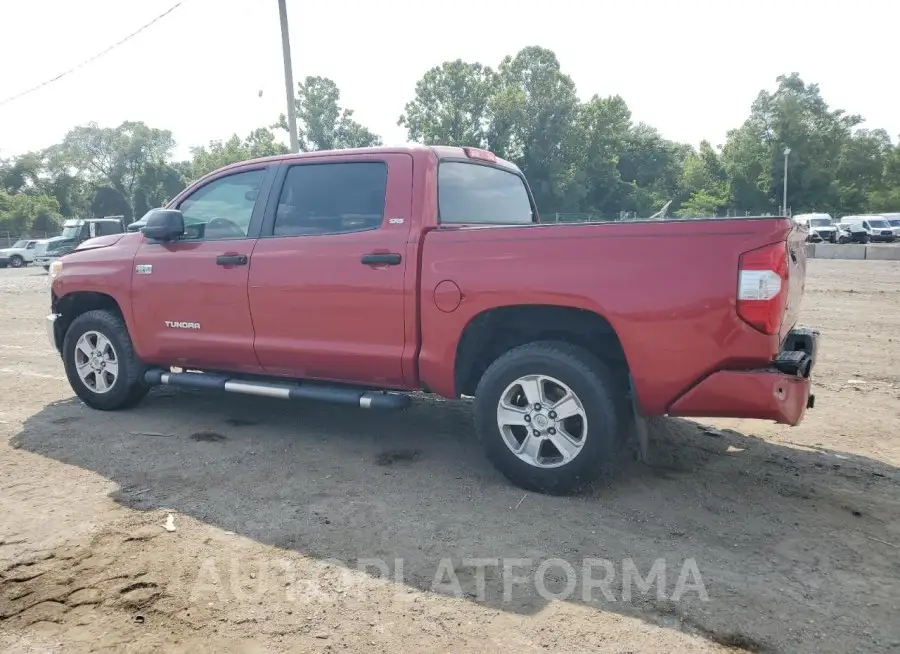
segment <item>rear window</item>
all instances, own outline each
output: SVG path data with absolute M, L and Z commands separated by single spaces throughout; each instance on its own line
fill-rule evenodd
M 116 234 L 120 233 L 122 231 L 118 223 L 110 222 L 98 222 L 96 228 L 96 234 L 100 236 Z
M 440 163 L 438 177 L 439 218 L 442 224 L 527 224 L 533 223 L 533 212 L 527 190 L 522 178 L 511 172 L 490 166 L 453 161 Z

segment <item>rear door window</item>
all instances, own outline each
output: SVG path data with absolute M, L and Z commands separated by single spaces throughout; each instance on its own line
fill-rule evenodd
M 292 166 L 288 170 L 278 203 L 273 232 L 274 236 L 298 236 L 348 233 L 377 229 L 382 225 L 384 218 L 388 171 L 386 163 L 378 161 L 358 161 L 354 162 L 301 164 Z
M 440 164 L 438 172 L 438 191 L 439 219 L 441 224 L 531 224 L 534 220 L 534 212 L 526 186 L 522 178 L 513 172 L 491 166 L 465 162 L 445 161 Z

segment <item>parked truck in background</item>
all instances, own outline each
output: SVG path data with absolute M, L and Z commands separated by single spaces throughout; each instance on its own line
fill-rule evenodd
M 91 238 L 53 264 L 48 331 L 74 391 L 87 405 L 100 410 L 122 409 L 137 404 L 152 386 L 161 384 L 385 409 L 406 407 L 414 390 L 452 398 L 472 396 L 475 428 L 490 460 L 515 484 L 538 491 L 565 492 L 579 488 L 608 468 L 635 422 L 654 415 L 755 418 L 796 425 L 814 402 L 810 390 L 818 333 L 795 327 L 805 280 L 805 233 L 784 217 L 542 225 L 525 178 L 515 166 L 483 150 L 452 147 L 362 149 L 277 156 L 230 165 L 196 182 L 148 218 L 141 232 Z
M 26 266 L 34 261 L 35 255 L 41 251 L 41 245 L 44 241 L 37 239 L 22 239 L 5 248 L 0 248 L 0 268 L 12 267 L 13 268 L 18 268 Z
M 112 216 L 112 217 L 81 219 L 71 219 L 64 222 L 62 231 L 60 235 L 48 240 L 46 249 L 34 258 L 34 263 L 49 271 L 51 264 L 65 254 L 71 251 L 82 242 L 95 237 L 125 232 L 124 224 L 121 216 Z

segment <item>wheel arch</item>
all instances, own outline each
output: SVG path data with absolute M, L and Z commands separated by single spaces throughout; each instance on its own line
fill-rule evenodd
M 108 310 L 117 314 L 127 323 L 122 307 L 114 297 L 106 293 L 95 291 L 74 291 L 53 300 L 53 311 L 60 316 L 54 323 L 54 340 L 57 351 L 61 351 L 65 335 L 74 320 L 88 311 L 97 310 Z
M 498 357 L 513 348 L 533 341 L 561 341 L 582 347 L 606 363 L 626 387 L 629 370 L 627 358 L 617 332 L 606 317 L 592 310 L 567 306 L 536 304 L 522 304 L 496 307 L 484 310 L 472 317 L 463 330 L 457 344 L 454 365 L 454 386 L 457 395 L 473 395 L 481 376 Z

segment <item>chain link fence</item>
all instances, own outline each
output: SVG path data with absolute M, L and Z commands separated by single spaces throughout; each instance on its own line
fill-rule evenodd
M 650 216 L 638 214 L 634 212 L 604 213 L 569 213 L 555 212 L 553 213 L 541 213 L 540 218 L 542 223 L 594 223 L 640 221 L 649 221 Z M 781 215 L 767 212 L 735 211 L 730 210 L 703 216 L 691 216 L 682 219 L 703 219 L 756 216 L 772 216 Z M 670 219 L 678 218 L 673 212 L 668 212 L 665 218 Z
M 0 248 L 6 248 L 21 240 L 46 239 L 58 236 L 58 232 L 33 232 L 22 235 L 18 235 L 12 232 L 2 232 L 0 235 Z

